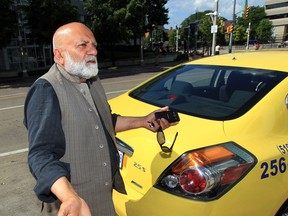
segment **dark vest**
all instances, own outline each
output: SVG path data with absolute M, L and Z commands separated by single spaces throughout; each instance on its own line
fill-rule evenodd
M 53 86 L 59 101 L 61 111 L 62 125 L 65 136 L 65 147 L 66 145 L 65 155 L 60 160 L 70 165 L 71 175 L 71 183 L 78 194 L 86 201 L 89 206 L 93 216 L 98 215 L 115 215 L 114 205 L 112 199 L 112 191 L 113 187 L 120 192 L 125 193 L 125 189 L 123 181 L 120 175 L 117 163 L 118 152 L 115 146 L 115 130 L 112 122 L 111 111 L 104 90 L 98 77 L 89 81 L 89 86 L 85 83 L 81 83 L 78 77 L 72 76 L 54 63 L 49 72 L 41 77 L 45 79 Z M 113 175 L 111 167 L 115 167 Z

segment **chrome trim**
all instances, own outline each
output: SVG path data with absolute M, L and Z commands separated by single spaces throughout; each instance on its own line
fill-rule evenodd
M 285 102 L 287 110 L 288 108 L 288 95 L 286 95 Z
M 116 136 L 116 145 L 117 149 L 121 151 L 127 155 L 127 156 L 131 157 L 133 155 L 134 151 L 134 149 L 130 146 L 118 138 Z
M 131 183 L 142 189 L 143 188 L 142 185 L 139 184 L 133 180 L 132 179 Z

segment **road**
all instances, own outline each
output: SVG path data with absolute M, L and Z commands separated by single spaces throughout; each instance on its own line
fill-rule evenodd
M 28 145 L 27 136 L 27 132 L 23 124 L 23 110 L 25 98 L 30 85 L 24 85 L 8 86 L 0 89 L 0 216 L 33 216 L 40 215 L 41 203 L 34 195 L 33 189 L 35 182 L 29 171 L 27 164 L 27 150 Z M 123 93 L 150 77 L 156 74 L 157 72 L 152 73 L 138 73 L 134 75 L 125 76 L 103 79 L 102 81 L 108 100 Z

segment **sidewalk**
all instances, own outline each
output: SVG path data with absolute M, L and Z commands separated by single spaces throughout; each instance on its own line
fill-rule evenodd
M 125 76 L 134 74 L 152 72 L 160 72 L 165 70 L 169 68 L 185 62 L 188 60 L 179 60 L 177 61 L 167 62 L 159 63 L 158 67 L 154 64 L 145 64 L 141 66 L 139 65 L 129 66 L 125 66 L 115 67 L 105 68 L 99 69 L 99 77 L 102 79 L 113 77 L 121 76 Z
M 180 60 L 182 61 L 165 62 L 161 63 L 157 66 L 153 64 L 145 64 L 141 66 L 140 65 L 128 66 L 113 67 L 107 68 L 99 68 L 99 77 L 102 79 L 110 78 L 113 77 L 126 76 L 134 74 L 142 73 L 155 72 L 160 72 L 178 64 L 185 62 L 184 60 Z M 41 76 L 41 75 L 37 76 L 19 77 L 2 78 L 0 76 L 0 89 L 2 88 L 17 87 L 26 87 L 31 86 L 31 85 L 35 80 Z

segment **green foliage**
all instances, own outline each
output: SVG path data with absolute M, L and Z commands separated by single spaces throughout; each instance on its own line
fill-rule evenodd
M 88 24 L 95 32 L 98 42 L 104 44 L 108 44 L 112 45 L 122 41 L 130 39 L 131 37 L 138 38 L 144 34 L 146 15 L 148 18 L 150 25 L 162 25 L 167 24 L 168 18 L 168 11 L 164 6 L 167 2 L 167 0 L 148 0 L 144 1 L 140 0 L 124 0 L 120 1 L 114 0 L 106 1 L 108 0 L 87 0 L 85 3 L 85 8 L 88 12 L 90 16 L 90 21 Z
M 201 39 L 203 46 L 210 46 L 212 42 L 211 25 L 212 25 L 211 18 L 209 16 L 205 16 L 204 18 L 203 16 L 202 22 L 200 24 L 199 29 L 201 33 Z
M 272 30 L 272 23 L 267 19 L 263 19 L 263 21 L 262 19 L 256 29 L 257 38 L 263 43 L 266 43 L 271 40 L 271 37 L 273 33 Z
M 245 19 L 242 17 L 238 17 L 238 22 L 237 24 L 242 26 L 247 29 L 249 25 L 249 21 L 251 24 L 250 35 L 250 39 L 257 39 L 260 37 L 257 34 L 256 30 L 257 28 L 260 24 L 261 20 L 263 20 L 266 16 L 265 12 L 264 7 L 255 6 L 251 6 L 249 9 L 249 16 Z M 267 37 L 271 37 L 271 35 L 270 35 Z
M 115 44 L 119 40 L 124 40 L 128 38 L 129 32 L 125 32 L 126 24 L 127 8 L 126 8 L 128 1 L 121 1 L 93 0 L 89 0 L 85 2 L 85 8 L 90 16 L 90 21 L 89 19 L 88 24 L 95 33 L 98 43 L 104 42 L 107 44 Z
M 145 14 L 147 14 L 149 18 L 149 22 L 152 24 L 160 26 L 164 26 L 163 25 L 168 23 L 168 9 L 164 7 L 167 4 L 168 0 L 146 0 L 144 5 L 145 5 Z M 140 2 L 142 2 L 141 0 Z
M 237 18 L 237 22 L 234 27 L 233 34 L 233 40 L 235 44 L 244 44 L 247 39 L 247 33 L 246 31 L 249 25 L 249 21 L 251 24 L 250 35 L 250 39 L 259 39 L 262 43 L 267 42 L 271 39 L 272 31 L 271 32 L 272 27 L 271 23 L 265 19 L 266 15 L 263 7 L 256 6 L 251 6 L 249 9 L 249 16 L 245 19 L 241 16 Z M 198 31 L 197 42 L 200 42 L 202 46 L 210 46 L 212 42 L 212 36 L 211 31 L 212 21 L 209 15 L 205 15 L 212 11 L 206 11 L 202 12 L 198 12 L 187 17 L 181 24 L 181 40 L 188 41 L 188 33 L 187 29 L 190 23 L 194 23 L 196 20 L 200 20 L 200 24 L 198 26 Z M 224 22 L 226 19 L 222 17 L 218 17 L 217 21 L 218 29 L 216 40 L 216 43 L 223 45 L 228 43 L 229 37 L 227 34 L 225 35 Z M 193 36 L 195 32 L 191 28 L 190 32 L 189 43 L 194 44 L 195 37 Z M 174 37 L 172 33 L 170 37 Z
M 11 9 L 14 5 L 13 1 L 11 0 L 0 0 L 0 30 L 1 28 L 0 35 L 0 48 L 6 46 L 9 42 L 12 37 L 17 35 L 17 17 L 15 11 L 11 10 Z
M 234 27 L 233 36 L 233 40 L 234 40 L 236 44 L 242 44 L 243 46 L 243 41 L 245 41 L 247 37 L 246 28 L 244 26 L 240 25 L 235 25 Z
M 145 23 L 145 8 L 143 2 L 141 2 L 136 0 L 132 0 L 128 2 L 127 7 L 127 13 L 125 17 L 126 23 L 127 23 L 127 27 L 126 29 L 130 36 L 140 36 L 143 31 L 143 30 Z
M 180 37 L 182 41 L 188 41 L 189 44 L 194 44 L 195 42 L 195 36 L 194 38 L 195 33 L 195 29 L 191 29 L 189 35 L 189 29 L 188 29 L 191 23 L 194 23 L 198 21 L 198 20 L 202 20 L 201 21 L 198 26 L 198 39 L 201 38 L 203 38 L 199 40 L 204 41 L 205 44 L 212 40 L 212 36 L 210 32 L 211 27 L 211 23 L 210 16 L 209 18 L 206 14 L 211 11 L 206 11 L 202 12 L 195 12 L 197 13 L 191 15 L 187 18 L 181 23 Z M 188 35 L 189 37 L 189 42 L 188 39 Z
M 194 14 L 191 15 L 187 18 L 181 23 L 182 27 L 181 34 L 181 39 L 188 40 L 188 34 L 187 29 L 191 23 L 195 23 L 195 22 L 200 20 L 198 27 L 197 44 L 199 44 L 203 46 L 211 46 L 212 42 L 212 38 L 213 36 L 211 33 L 211 27 L 213 24 L 210 16 L 206 14 L 212 11 L 205 11 L 203 12 L 198 12 Z M 220 44 L 225 44 L 225 34 L 223 31 L 223 21 L 226 19 L 222 17 L 218 17 L 217 22 L 218 30 L 216 39 L 217 41 L 216 42 Z M 191 44 L 195 44 L 195 28 L 190 29 L 189 43 Z M 183 30 L 186 28 L 186 31 Z
M 31 30 L 31 36 L 38 39 L 39 44 L 50 44 L 52 39 L 53 34 L 57 28 L 64 24 L 75 21 L 78 21 L 79 15 L 77 7 L 71 5 L 68 0 L 29 0 L 29 6 L 24 8 L 27 14 L 28 24 Z
M 171 46 L 175 46 L 176 44 L 176 29 L 171 30 L 173 31 L 169 31 L 168 37 L 168 41 Z

